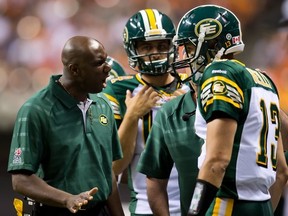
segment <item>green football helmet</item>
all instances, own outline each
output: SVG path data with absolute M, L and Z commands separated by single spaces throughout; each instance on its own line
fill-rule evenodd
M 109 78 L 108 76 L 107 80 L 112 80 L 110 79 L 116 78 L 120 76 L 125 76 L 126 74 L 121 64 L 115 59 L 110 56 L 107 56 L 107 57 L 106 61 L 111 68 L 111 69 L 109 73 Z
M 146 9 L 144 10 L 140 10 L 129 19 L 125 26 L 123 34 L 123 39 L 124 47 L 128 56 L 128 59 L 130 67 L 137 72 L 145 74 L 158 75 L 166 73 L 171 63 L 175 61 L 176 55 L 176 50 L 173 44 L 173 39 L 175 35 L 175 28 L 173 23 L 171 19 L 165 14 L 155 9 Z M 156 53 L 152 53 L 144 55 L 139 55 L 135 49 L 135 45 L 137 41 L 154 41 L 156 40 L 169 40 L 169 50 L 166 52 Z M 159 55 L 159 54 L 168 56 L 166 58 L 159 60 L 152 60 L 152 55 Z M 143 57 L 147 56 L 149 60 L 144 61 Z
M 174 42 L 177 48 L 184 46 L 183 51 L 186 55 L 186 59 L 172 63 L 172 68 L 175 75 L 177 69 L 189 67 L 192 72 L 190 79 L 193 78 L 193 82 L 197 84 L 201 77 L 204 69 L 206 65 L 216 59 L 220 59 L 224 55 L 231 54 L 229 53 L 238 54 L 244 50 L 244 44 L 242 40 L 242 35 L 240 22 L 233 12 L 223 7 L 215 5 L 204 5 L 193 8 L 183 16 L 178 25 Z M 195 47 L 195 49 L 190 56 L 187 46 L 192 43 Z

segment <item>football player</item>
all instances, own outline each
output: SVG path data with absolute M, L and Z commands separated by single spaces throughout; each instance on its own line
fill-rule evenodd
M 279 98 L 276 87 L 268 76 L 260 71 L 246 67 L 243 63 L 233 57 L 244 50 L 240 22 L 234 13 L 223 7 L 215 5 L 202 5 L 187 12 L 180 21 L 177 31 L 176 45 L 184 45 L 184 51 L 189 58 L 172 63 L 174 70 L 187 67 L 191 69 L 193 82 L 197 86 L 198 94 L 195 126 L 197 134 L 205 140 L 198 162 L 199 172 L 188 215 L 272 215 L 278 201 L 287 178 L 287 167 L 285 163 L 280 130 L 280 115 Z M 272 193 L 272 204 L 269 189 Z
M 114 115 L 117 121 L 119 129 L 118 130 L 124 158 L 112 164 L 116 175 L 120 174 L 126 169 L 128 169 L 128 183 L 131 193 L 130 212 L 134 215 L 150 215 L 157 214 L 162 210 L 167 215 L 175 215 L 180 213 L 180 206 L 177 173 L 175 168 L 174 168 L 168 183 L 168 193 L 166 201 L 161 203 L 158 202 L 156 206 L 154 202 L 150 200 L 151 209 L 149 205 L 146 188 L 146 176 L 138 172 L 136 168 L 140 155 L 145 147 L 146 140 L 151 129 L 154 117 L 163 104 L 181 94 L 188 91 L 189 87 L 180 82 L 168 72 L 171 63 L 175 60 L 177 53 L 172 41 L 175 34 L 175 29 L 172 20 L 165 14 L 155 9 L 147 9 L 139 11 L 129 18 L 125 26 L 123 34 L 123 43 L 127 54 L 130 67 L 138 73 L 130 76 L 124 76 L 113 79 L 109 82 L 104 90 L 105 94 L 111 102 L 114 110 Z

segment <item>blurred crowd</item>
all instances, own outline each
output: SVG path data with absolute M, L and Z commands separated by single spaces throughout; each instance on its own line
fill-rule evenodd
M 241 22 L 245 37 L 244 41 L 248 47 L 239 58 L 249 63 L 251 67 L 256 67 L 266 70 L 276 83 L 279 88 L 283 108 L 288 112 L 288 63 L 287 59 L 288 55 L 288 27 L 287 23 L 288 17 L 288 1 L 284 0 L 275 1 L 263 0 L 195 0 L 191 1 L 185 0 L 108 0 L 0 0 L 0 114 L 1 118 L 0 125 L 0 131 L 11 130 L 19 107 L 32 94 L 47 84 L 51 74 L 61 73 L 60 53 L 64 43 L 68 38 L 74 35 L 84 35 L 94 37 L 103 43 L 109 55 L 120 61 L 128 73 L 134 73 L 129 67 L 122 43 L 122 34 L 124 26 L 128 18 L 137 11 L 144 8 L 155 8 L 169 15 L 177 25 L 180 18 L 191 8 L 204 3 L 221 5 L 235 11 Z

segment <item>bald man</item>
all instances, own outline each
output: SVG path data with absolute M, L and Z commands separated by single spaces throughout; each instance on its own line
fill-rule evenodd
M 112 161 L 120 159 L 122 154 L 114 118 L 109 103 L 103 95 L 90 93 L 99 93 L 105 85 L 105 81 L 111 68 L 106 62 L 107 55 L 102 44 L 95 39 L 82 36 L 76 36 L 69 39 L 64 46 L 62 53 L 63 74 L 51 76 L 49 85 L 27 100 L 19 110 L 14 129 L 9 158 L 8 170 L 12 175 L 12 184 L 15 191 L 36 201 L 34 215 L 53 216 L 79 215 L 83 216 L 98 215 L 124 215 L 120 201 L 112 168 Z M 38 175 L 41 170 L 42 178 Z

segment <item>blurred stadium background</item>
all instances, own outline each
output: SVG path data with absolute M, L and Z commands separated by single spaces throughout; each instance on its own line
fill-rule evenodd
M 169 15 L 177 26 L 180 19 L 188 10 L 200 4 L 218 4 L 233 10 L 241 21 L 243 33 L 243 39 L 246 45 L 245 52 L 237 57 L 251 67 L 260 68 L 266 71 L 272 77 L 279 89 L 282 107 L 287 113 L 288 109 L 288 18 L 288 0 L 190 0 L 108 0 L 4 0 L 0 0 L 0 138 L 1 145 L 0 164 L 0 203 L 1 215 L 5 216 L 16 215 L 12 205 L 14 194 L 11 187 L 10 177 L 6 172 L 8 154 L 13 126 L 18 109 L 28 97 L 47 84 L 49 79 L 50 75 L 61 73 L 61 64 L 60 55 L 63 45 L 69 37 L 76 35 L 84 35 L 94 37 L 103 43 L 109 55 L 120 61 L 128 73 L 134 72 L 129 68 L 127 58 L 122 43 L 122 32 L 125 24 L 129 17 L 137 11 L 146 8 L 155 8 Z

